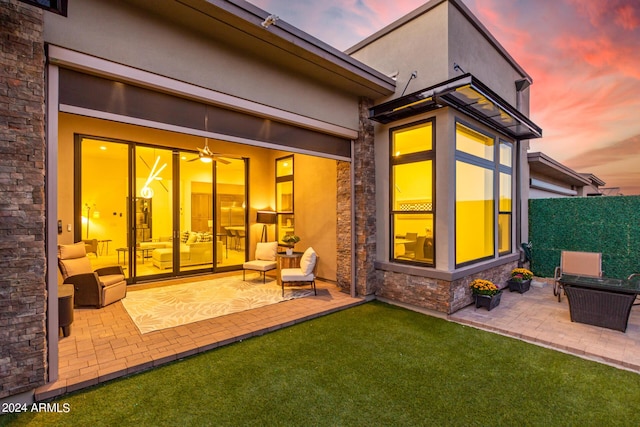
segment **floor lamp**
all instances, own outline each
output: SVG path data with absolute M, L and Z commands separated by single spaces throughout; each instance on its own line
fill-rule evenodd
M 263 226 L 261 240 L 259 241 L 264 242 L 268 241 L 268 231 L 267 226 L 271 224 L 276 224 L 277 220 L 277 214 L 273 211 L 266 210 L 262 211 L 257 211 L 257 217 L 256 222 L 264 225 Z

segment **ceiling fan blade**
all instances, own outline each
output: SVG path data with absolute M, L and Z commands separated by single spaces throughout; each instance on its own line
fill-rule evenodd
M 213 159 L 216 161 L 226 165 L 231 163 L 232 162 L 228 160 L 218 156 L 216 156 L 214 154 Z

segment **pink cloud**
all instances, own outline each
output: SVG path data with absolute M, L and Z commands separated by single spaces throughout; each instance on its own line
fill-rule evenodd
M 640 133 L 640 96 L 640 0 L 561 0 L 541 2 L 490 0 L 463 0 L 470 9 L 523 68 L 532 76 L 534 83 L 530 90 L 532 119 L 543 128 L 544 138 L 532 141 L 533 149 L 541 151 L 560 161 L 594 156 L 595 162 L 605 162 L 604 156 L 595 156 L 599 149 L 605 150 Z M 339 49 L 347 48 L 423 4 L 426 0 L 405 0 L 393 2 L 386 0 L 333 0 L 292 2 L 288 0 L 253 0 L 255 4 Z M 615 180 L 623 181 L 624 172 L 636 177 L 627 163 L 606 162 L 604 169 L 616 164 L 615 173 L 607 171 L 607 185 L 616 186 Z

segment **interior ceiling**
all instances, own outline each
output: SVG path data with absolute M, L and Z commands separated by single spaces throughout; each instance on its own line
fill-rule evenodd
M 168 2 L 150 2 L 146 0 L 127 0 L 143 10 L 146 15 L 155 15 L 166 21 L 174 23 L 222 43 L 226 46 L 263 61 L 324 83 L 357 96 L 367 96 L 373 99 L 388 95 L 393 92 L 383 90 L 354 73 L 348 73 L 345 77 L 345 70 L 331 62 L 328 54 L 323 57 L 310 52 L 302 46 L 289 43 L 261 26 L 257 17 L 255 25 L 203 1 L 191 0 Z M 198 3 L 198 9 L 188 6 L 187 2 Z

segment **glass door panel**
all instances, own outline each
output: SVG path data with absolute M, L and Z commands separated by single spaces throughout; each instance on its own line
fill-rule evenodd
M 124 268 L 128 258 L 127 225 L 127 204 L 129 187 L 128 174 L 128 144 L 87 137 L 78 137 L 77 141 L 80 145 L 81 159 L 81 188 L 78 202 L 80 206 L 80 224 L 75 228 L 81 232 L 75 235 L 75 241 L 85 240 L 88 255 L 94 269 L 120 263 Z M 127 276 L 131 278 L 131 272 L 125 269 Z
M 141 146 L 136 146 L 135 151 L 135 194 L 131 208 L 132 233 L 131 240 L 133 244 L 129 254 L 129 261 L 133 263 L 133 274 L 138 277 L 170 272 L 172 267 L 173 223 L 172 150 Z
M 216 162 L 216 208 L 215 229 L 218 252 L 218 266 L 235 266 L 243 264 L 246 260 L 247 237 L 246 210 L 246 163 L 244 159 L 223 158 Z
M 180 159 L 179 200 L 179 259 L 179 272 L 203 269 L 210 269 L 214 267 L 213 260 L 216 255 L 214 249 L 215 237 L 213 233 L 214 218 L 213 213 L 213 163 L 204 161 L 192 153 L 180 153 Z
M 294 212 L 294 187 L 293 156 L 288 156 L 276 160 L 276 211 L 278 216 L 277 225 L 277 241 L 286 246 L 283 242 L 283 238 L 288 235 L 295 235 Z

